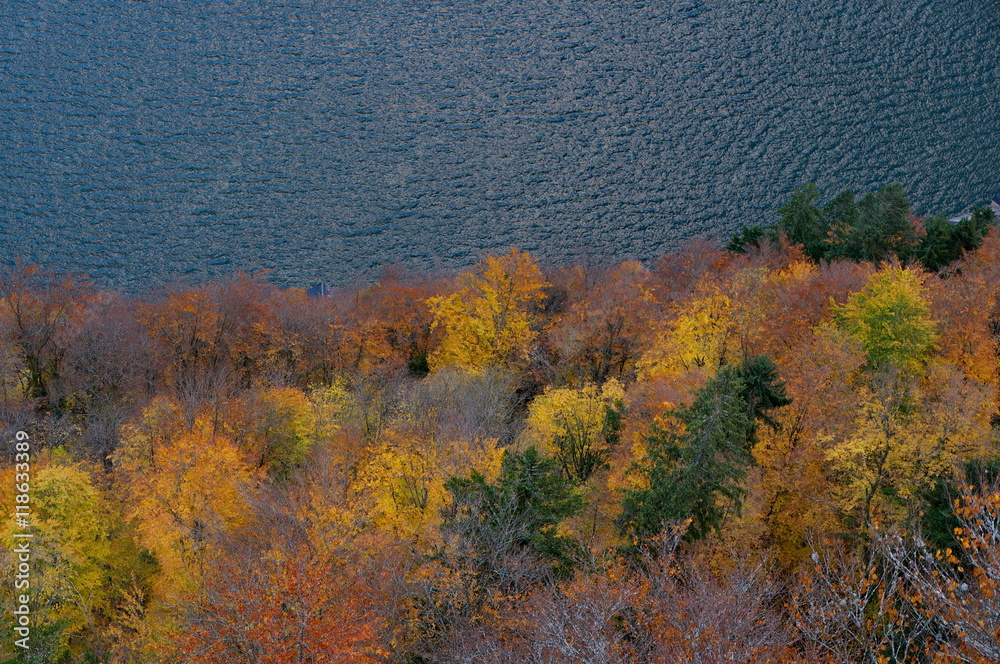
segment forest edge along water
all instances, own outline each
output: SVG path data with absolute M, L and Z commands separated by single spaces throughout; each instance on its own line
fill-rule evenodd
M 437 3 L 260 1 L 63 3 L 9 3 L 0 17 L 0 96 L 6 112 L 0 116 L 0 254 L 88 275 L 100 285 L 137 291 L 164 281 L 263 270 L 280 286 L 376 279 L 385 266 L 452 271 L 469 266 L 485 254 L 514 244 L 554 264 L 654 259 L 694 236 L 725 238 L 743 226 L 772 223 L 793 189 L 812 181 L 823 191 L 872 191 L 889 182 L 902 182 L 917 213 L 953 215 L 1000 192 L 1000 88 L 996 84 L 1000 18 L 991 2 L 788 2 L 521 2 L 455 0 Z

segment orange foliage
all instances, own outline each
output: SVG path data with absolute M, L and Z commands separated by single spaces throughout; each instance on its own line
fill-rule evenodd
M 357 356 L 359 368 L 410 368 L 418 371 L 424 369 L 436 338 L 432 325 L 433 318 L 425 303 L 439 286 L 427 280 L 390 271 L 374 286 L 358 294 L 356 301 L 356 325 L 350 329 L 349 337 L 360 350 Z
M 648 319 L 653 316 L 654 302 L 647 286 L 650 274 L 636 261 L 628 261 L 605 271 L 595 279 L 579 267 L 564 271 L 567 300 L 564 313 L 551 324 L 548 333 L 548 342 L 557 359 L 565 368 L 561 373 L 578 383 L 589 381 L 599 384 L 612 377 L 629 381 L 634 375 L 636 361 L 648 345 L 650 339 Z
M 187 664 L 288 664 L 306 662 L 317 664 L 366 664 L 384 661 L 385 652 L 379 644 L 381 630 L 386 620 L 378 614 L 374 588 L 333 560 L 312 554 L 304 547 L 286 554 L 251 560 L 241 557 L 232 557 L 218 564 L 207 576 L 202 589 L 190 607 L 189 627 L 178 636 L 169 651 L 172 661 Z
M 968 496 L 958 508 L 961 550 L 917 561 L 913 548 L 889 554 L 869 527 L 881 517 L 920 519 L 926 487 L 953 480 L 962 461 L 997 455 L 995 417 L 1000 405 L 1000 234 L 996 231 L 944 274 L 919 274 L 921 317 L 939 323 L 903 374 L 877 373 L 872 357 L 896 340 L 899 326 L 888 317 L 865 319 L 878 335 L 861 335 L 845 314 L 878 271 L 870 263 L 814 263 L 780 239 L 738 256 L 698 240 L 649 269 L 634 261 L 590 271 L 575 267 L 551 271 L 551 286 L 532 256 L 514 249 L 448 281 L 387 272 L 377 284 L 340 290 L 328 298 L 310 299 L 299 289 L 282 290 L 247 275 L 137 298 L 93 295 L 85 285 L 20 266 L 0 276 L 0 417 L 38 431 L 39 446 L 67 444 L 68 453 L 103 460 L 155 578 L 135 589 L 134 624 L 109 626 L 109 633 L 130 634 L 137 653 L 157 639 L 174 641 L 158 653 L 168 661 L 196 664 L 415 661 L 506 663 L 842 662 L 903 660 L 931 641 L 944 660 L 998 664 L 997 495 Z M 720 368 L 758 354 L 774 360 L 793 402 L 775 415 L 776 427 L 760 427 L 747 463 L 746 510 L 717 537 L 688 548 L 620 555 L 624 541 L 615 523 L 624 492 L 645 481 L 635 470 L 651 421 L 670 426 L 664 412 L 682 406 Z M 559 523 L 559 534 L 575 539 L 576 576 L 543 582 L 540 563 L 527 555 L 502 561 L 517 591 L 483 588 L 466 569 L 444 566 L 441 510 L 450 499 L 444 482 L 475 469 L 491 477 L 503 450 L 545 433 L 551 451 L 576 442 L 566 425 L 541 427 L 538 414 L 555 396 L 619 388 L 613 405 L 621 436 L 599 441 L 600 464 L 578 490 L 590 504 L 585 516 Z M 387 592 L 387 574 L 364 571 L 378 550 L 367 537 L 431 560 L 406 577 L 406 600 Z M 756 568 L 726 547 L 760 547 L 763 564 Z M 809 543 L 819 538 L 851 543 L 814 552 Z M 601 428 L 608 403 L 588 415 Z
M 235 531 L 247 522 L 246 504 L 259 479 L 244 461 L 234 443 L 225 436 L 214 434 L 205 418 L 196 418 L 191 428 L 186 426 L 177 405 L 161 398 L 144 411 L 141 417 L 123 427 L 121 447 L 112 457 L 121 490 L 126 499 L 128 518 L 136 520 L 145 546 L 155 554 L 163 572 L 159 590 L 164 596 L 197 585 L 216 538 Z
M 279 296 L 273 287 L 241 274 L 233 279 L 188 290 L 168 292 L 162 300 L 139 306 L 138 318 L 153 341 L 163 385 L 191 408 L 200 403 L 227 397 L 239 389 L 263 383 L 281 376 L 287 369 L 286 364 L 295 353 L 289 336 L 283 333 L 271 301 Z
M 943 319 L 944 329 L 939 341 L 942 356 L 962 367 L 970 376 L 993 387 L 996 395 L 996 413 L 1000 413 L 1000 354 L 1000 231 L 994 228 L 978 251 L 966 255 L 958 264 L 955 274 L 937 282 L 931 292 L 934 307 L 939 318 Z

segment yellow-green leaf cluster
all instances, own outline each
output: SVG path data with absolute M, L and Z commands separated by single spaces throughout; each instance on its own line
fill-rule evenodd
M 987 389 L 966 379 L 958 368 L 936 362 L 921 381 L 911 381 L 903 374 L 881 376 L 870 384 L 858 386 L 860 399 L 852 433 L 846 439 L 831 442 L 826 455 L 839 479 L 837 491 L 843 510 L 866 522 L 876 508 L 883 507 L 896 511 L 915 502 L 921 491 L 931 486 L 936 479 L 953 477 L 960 460 L 980 457 L 987 452 L 990 438 L 990 395 Z M 881 499 L 886 496 L 892 497 L 889 504 Z
M 850 296 L 845 305 L 834 310 L 837 321 L 845 330 L 859 341 L 867 355 L 869 367 L 874 368 L 889 365 L 911 370 L 917 370 L 933 347 L 937 336 L 936 325 L 931 317 L 929 305 L 924 295 L 923 274 L 913 269 L 889 266 L 873 274 L 864 289 Z

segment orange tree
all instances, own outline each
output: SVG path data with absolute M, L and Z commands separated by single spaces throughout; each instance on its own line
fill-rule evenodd
M 187 664 L 288 664 L 304 662 L 315 664 L 364 664 L 382 661 L 385 654 L 378 645 L 383 619 L 376 613 L 369 587 L 346 567 L 346 561 L 302 547 L 285 552 L 274 551 L 259 557 L 231 556 L 219 562 L 206 577 L 202 590 L 188 605 L 187 629 L 178 636 L 171 649 L 172 661 Z

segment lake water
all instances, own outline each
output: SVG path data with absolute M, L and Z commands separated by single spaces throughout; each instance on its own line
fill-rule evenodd
M 692 235 L 729 233 L 742 224 L 770 221 L 790 189 L 813 180 L 829 195 L 844 188 L 869 189 L 891 181 L 903 182 L 920 212 L 953 212 L 1000 193 L 1000 4 L 995 1 L 818 0 L 643 2 L 608 0 L 298 1 L 0 0 L 0 256 L 6 264 L 15 256 L 89 274 L 101 285 L 141 288 L 164 279 L 267 269 L 276 283 L 291 285 L 373 278 L 382 264 L 453 269 L 471 263 L 484 252 L 517 245 L 553 262 L 653 259 Z

